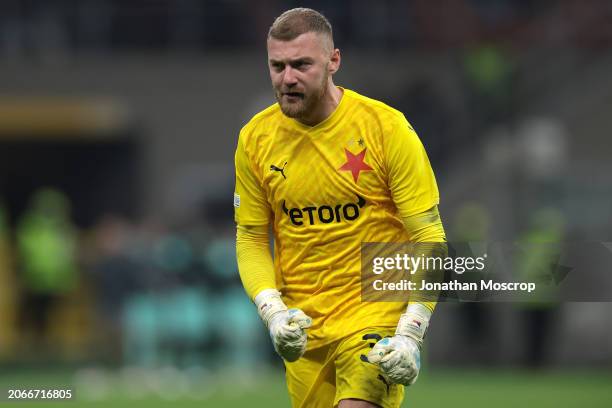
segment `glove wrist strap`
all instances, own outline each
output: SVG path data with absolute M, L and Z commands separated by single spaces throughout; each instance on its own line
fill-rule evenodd
M 431 311 L 421 304 L 416 303 L 408 305 L 406 313 L 402 314 L 398 323 L 395 334 L 409 337 L 416 341 L 420 349 L 423 344 L 423 340 L 426 334 L 429 324 L 429 320 L 431 315 Z
M 270 322 L 275 315 L 281 312 L 287 311 L 287 307 L 281 299 L 281 293 L 275 289 L 266 289 L 262 291 L 255 297 L 254 302 L 257 307 L 258 312 L 262 320 L 263 320 L 267 327 L 269 327 Z

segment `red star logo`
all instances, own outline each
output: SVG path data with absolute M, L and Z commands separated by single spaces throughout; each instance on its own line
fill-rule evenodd
M 339 170 L 346 171 L 351 171 L 354 181 L 357 182 L 359 175 L 360 171 L 369 171 L 373 170 L 370 166 L 365 163 L 364 160 L 367 148 L 364 148 L 359 154 L 355 155 L 345 148 L 345 155 L 346 153 L 347 162 L 340 167 Z

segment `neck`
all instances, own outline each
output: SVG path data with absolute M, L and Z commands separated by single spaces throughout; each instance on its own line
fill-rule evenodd
M 335 86 L 331 80 L 328 83 L 326 91 L 318 105 L 318 106 L 309 116 L 298 119 L 298 121 L 307 126 L 315 126 L 326 119 L 334 112 L 341 100 L 343 93 L 341 89 Z

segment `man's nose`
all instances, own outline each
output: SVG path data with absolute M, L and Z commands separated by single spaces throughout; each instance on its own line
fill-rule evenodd
M 293 86 L 297 84 L 297 79 L 294 71 L 290 66 L 286 66 L 284 71 L 283 74 L 283 84 L 289 87 Z

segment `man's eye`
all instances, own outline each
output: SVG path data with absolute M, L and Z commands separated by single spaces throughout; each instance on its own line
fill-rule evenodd
M 307 68 L 310 64 L 310 63 L 302 61 L 300 61 L 293 64 L 292 63 L 293 68 L 298 69 L 303 69 Z
M 274 70 L 279 72 L 283 70 L 284 68 L 283 64 L 272 64 L 272 67 Z

